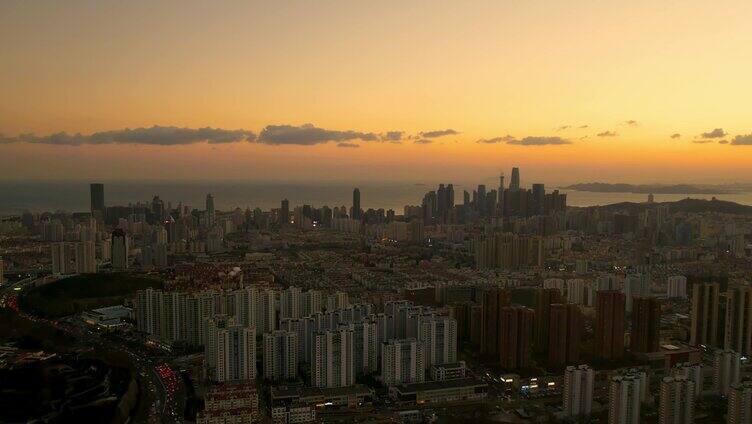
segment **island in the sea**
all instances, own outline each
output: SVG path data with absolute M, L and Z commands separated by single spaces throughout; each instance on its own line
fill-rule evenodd
M 594 182 L 592 183 L 580 183 L 562 187 L 563 189 L 592 192 L 611 193 L 637 193 L 646 194 L 650 193 L 659 194 L 726 194 L 739 193 L 739 186 L 716 186 L 706 185 L 700 186 L 685 184 L 665 185 L 655 184 L 637 185 L 622 183 L 608 183 Z

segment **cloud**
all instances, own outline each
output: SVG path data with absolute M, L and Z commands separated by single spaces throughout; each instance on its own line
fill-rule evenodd
M 716 138 L 721 138 L 727 135 L 727 133 L 721 128 L 717 128 L 713 130 L 708 132 L 706 132 L 701 134 L 701 138 L 707 138 L 705 139 Z
M 422 132 L 419 135 L 424 138 L 435 138 L 450 135 L 456 135 L 460 133 L 453 129 L 446 129 L 444 130 L 436 130 L 432 131 Z
M 597 136 L 600 137 L 614 137 L 618 135 L 616 132 L 610 131 L 603 131 L 605 132 L 598 133 Z
M 331 142 L 340 142 L 353 140 L 372 141 L 376 141 L 380 140 L 379 136 L 374 133 L 367 132 L 329 130 L 315 127 L 311 124 L 305 124 L 301 126 L 285 125 L 267 125 L 260 133 L 257 142 L 272 145 L 313 145 Z
M 752 145 L 752 134 L 749 134 L 745 135 L 739 135 L 735 136 L 732 140 L 730 144 L 733 145 Z
M 344 148 L 357 148 L 361 147 L 357 144 L 355 143 L 341 142 L 337 144 L 337 147 Z
M 714 140 L 704 139 L 699 139 L 697 140 L 693 140 L 693 143 L 697 144 L 701 144 L 712 143 L 713 141 Z
M 671 139 L 676 139 L 681 138 L 681 134 L 677 133 L 675 133 L 670 136 Z
M 729 141 L 725 139 L 721 140 L 719 140 L 718 143 L 720 144 L 724 144 L 724 145 L 729 143 Z
M 550 137 L 540 136 L 529 136 L 521 139 L 515 139 L 507 141 L 507 144 L 515 145 L 530 146 L 555 145 L 562 145 L 571 144 L 571 141 L 555 136 Z
M 505 135 L 507 136 L 500 137 L 496 137 L 488 139 L 480 139 L 476 141 L 476 143 L 483 144 L 495 144 L 512 141 L 516 139 L 514 137 L 510 135 Z
M 640 125 L 639 124 L 636 120 L 628 120 L 624 122 L 627 125 L 632 127 L 636 127 Z
M 570 125 L 562 125 L 555 130 L 560 131 L 566 130 L 572 128 L 572 126 Z
M 433 143 L 433 140 L 428 139 L 424 138 L 419 138 L 414 141 L 415 144 L 429 144 Z
M 402 139 L 404 132 L 402 131 L 390 131 L 381 135 L 380 139 L 383 141 L 399 141 Z
M 589 125 L 582 125 L 577 128 L 581 129 L 585 129 L 589 128 Z
M 205 142 L 211 144 L 231 143 L 245 141 L 253 141 L 256 137 L 253 132 L 241 129 L 233 130 L 206 127 L 194 129 L 169 126 L 153 126 L 149 128 L 126 129 L 98 132 L 87 135 L 78 133 L 72 134 L 61 132 L 43 136 L 39 136 L 32 134 L 22 134 L 15 137 L 5 137 L 0 134 L 0 143 L 23 143 L 76 146 L 87 144 L 125 144 L 158 145 L 167 146 L 192 144 Z

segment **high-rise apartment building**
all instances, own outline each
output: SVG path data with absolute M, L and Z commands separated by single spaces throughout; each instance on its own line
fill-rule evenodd
M 510 292 L 504 289 L 491 289 L 483 292 L 482 299 L 482 310 L 483 318 L 481 323 L 480 346 L 481 354 L 487 357 L 497 358 L 499 351 L 499 323 L 500 309 L 510 305 Z
M 659 299 L 651 297 L 635 297 L 633 300 L 633 310 L 631 318 L 632 326 L 630 336 L 630 350 L 634 353 L 644 353 L 655 352 L 659 350 L 660 333 L 661 303 Z
M 583 416 L 591 415 L 592 407 L 594 384 L 594 378 L 595 374 L 593 369 L 586 365 L 580 365 L 578 366 L 568 366 L 565 370 L 564 376 L 563 403 L 564 415 L 568 417 Z
M 251 380 L 256 379 L 256 351 L 255 332 L 252 327 L 245 327 L 241 325 L 234 325 L 218 331 L 217 336 L 216 365 L 216 380 L 220 382 Z
M 97 273 L 96 250 L 95 243 L 92 241 L 83 241 L 75 243 L 75 270 L 77 274 L 90 273 Z
M 659 424 L 692 424 L 694 419 L 694 406 L 695 402 L 694 383 L 685 377 L 678 376 L 674 377 L 668 376 L 662 379 L 660 386 Z
M 727 424 L 743 424 L 752 423 L 752 382 L 747 381 L 739 384 L 732 384 L 728 392 Z
M 383 343 L 381 349 L 382 353 L 381 360 L 381 374 L 382 382 L 386 385 L 406 384 L 423 382 L 425 378 L 426 367 L 424 358 L 425 354 L 424 348 L 422 343 L 415 339 L 393 339 Z
M 122 229 L 118 228 L 113 231 L 111 237 L 111 262 L 113 270 L 122 271 L 128 269 L 129 265 L 128 261 L 129 251 L 129 244 L 128 237 Z
M 690 344 L 694 346 L 702 345 L 712 347 L 719 347 L 718 329 L 719 325 L 719 310 L 720 298 L 719 294 L 720 286 L 718 283 L 694 283 L 693 287 L 691 313 Z
M 353 331 L 345 328 L 326 331 L 314 334 L 312 344 L 311 373 L 311 386 L 321 388 L 331 388 L 352 386 L 355 382 L 354 351 L 354 338 Z
M 715 351 L 713 361 L 713 381 L 715 391 L 722 396 L 726 396 L 731 386 L 740 382 L 740 377 L 741 355 L 737 352 L 719 349 Z
M 579 353 L 581 341 L 582 317 L 579 306 L 574 304 L 552 304 L 550 310 L 549 322 L 548 359 L 549 365 L 555 367 L 561 367 L 568 364 L 576 364 L 579 360 Z
M 596 311 L 595 334 L 595 355 L 600 358 L 605 359 L 618 359 L 623 357 L 624 351 L 624 331 L 625 309 L 625 295 L 617 291 L 599 291 L 596 296 Z
M 557 289 L 553 288 L 540 288 L 535 290 L 535 334 L 534 344 L 536 352 L 545 352 L 549 349 L 550 325 L 550 312 L 552 304 L 561 304 L 563 301 L 561 292 Z
M 289 318 L 301 318 L 301 313 L 302 299 L 301 297 L 302 293 L 300 287 L 290 287 L 280 293 L 280 319 Z
M 695 364 L 686 362 L 677 364 L 671 369 L 671 375 L 677 377 L 683 377 L 692 381 L 694 386 L 693 392 L 698 399 L 702 394 L 703 390 L 703 375 L 702 364 L 699 363 Z
M 640 418 L 641 404 L 645 399 L 647 391 L 647 378 L 645 372 L 640 371 L 630 370 L 623 374 L 612 377 L 610 381 L 609 395 L 608 420 L 608 424 L 640 424 Z
M 752 352 L 752 288 L 746 286 L 742 286 L 726 292 L 726 307 L 724 339 L 724 349 L 738 352 L 744 356 L 749 356 Z
M 533 328 L 534 314 L 533 310 L 522 307 L 504 307 L 500 309 L 499 318 L 499 356 L 502 368 L 511 369 L 525 368 L 530 365 L 533 334 Z
M 299 351 L 298 344 L 298 332 L 277 330 L 263 335 L 263 374 L 265 379 L 275 382 L 290 380 L 297 378 L 298 355 Z
M 669 276 L 667 280 L 667 296 L 670 298 L 687 298 L 687 277 L 679 275 L 674 276 Z
M 457 362 L 457 321 L 453 318 L 446 316 L 432 316 L 419 318 L 418 340 L 424 345 L 425 359 L 424 364 L 427 369 L 433 365 L 439 365 Z

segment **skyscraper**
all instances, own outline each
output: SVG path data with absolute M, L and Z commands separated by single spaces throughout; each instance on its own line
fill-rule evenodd
M 582 323 L 581 312 L 579 306 L 574 304 L 553 304 L 550 309 L 549 322 L 549 335 L 548 358 L 549 365 L 556 367 L 560 367 L 569 364 L 573 364 L 579 362 L 579 351 L 581 342 L 581 331 Z
M 222 382 L 252 380 L 256 378 L 256 353 L 255 330 L 251 327 L 245 327 L 241 325 L 232 325 L 225 329 L 219 330 L 217 334 L 216 375 L 217 381 Z
M 586 416 L 590 414 L 592 410 L 592 406 L 594 383 L 594 371 L 586 365 L 581 365 L 577 366 L 568 366 L 565 371 L 564 377 L 563 400 L 563 407 L 565 416 L 569 417 L 580 416 Z
M 500 309 L 499 318 L 499 356 L 502 367 L 509 370 L 528 367 L 530 363 L 531 349 L 532 345 L 534 312 L 530 309 L 522 307 L 504 307 Z
M 536 293 L 535 315 L 536 319 L 535 324 L 535 348 L 536 352 L 546 352 L 549 346 L 550 310 L 552 304 L 559 304 L 563 301 L 561 293 L 558 289 L 552 288 L 537 288 Z
M 104 195 L 104 188 L 103 184 L 99 183 L 91 183 L 90 186 L 90 194 L 91 212 L 93 216 L 97 211 L 104 215 L 105 210 Z
M 732 384 L 728 393 L 728 400 L 727 423 L 730 424 L 746 424 L 752 422 L 752 382 L 748 381 L 740 384 Z
M 425 318 L 423 317 L 419 318 L 418 340 L 423 344 L 425 353 L 425 366 L 427 369 L 431 366 L 457 362 L 457 321 L 453 318 L 446 316 L 431 316 Z
M 128 252 L 129 248 L 128 243 L 128 238 L 126 234 L 123 230 L 118 228 L 113 231 L 111 237 L 111 261 L 113 269 L 122 271 L 128 269 Z
M 625 298 L 624 294 L 617 291 L 599 291 L 596 296 L 596 311 L 595 334 L 595 356 L 604 359 L 621 359 L 624 353 L 624 322 Z
M 661 304 L 659 299 L 651 297 L 634 297 L 633 302 L 632 325 L 630 339 L 630 350 L 635 353 L 644 353 L 655 352 L 659 350 L 660 334 Z
M 214 224 L 215 220 L 215 212 L 214 197 L 210 193 L 206 195 L 206 202 L 205 200 L 206 208 L 207 218 L 210 225 Z
M 515 191 L 520 189 L 520 175 L 519 168 L 513 166 L 512 170 L 510 182 L 509 187 L 509 189 Z
M 483 292 L 483 319 L 481 325 L 480 344 L 481 350 L 481 354 L 490 358 L 497 358 L 499 351 L 499 320 L 500 308 L 510 305 L 510 294 L 506 289 L 490 289 Z
M 612 377 L 610 382 L 608 415 L 609 417 L 608 424 L 640 424 L 640 416 L 641 404 L 645 397 L 647 390 L 647 378 L 645 372 L 631 370 L 621 375 Z
M 352 386 L 355 382 L 354 351 L 353 331 L 345 328 L 315 333 L 313 336 L 311 366 L 311 386 L 321 388 L 331 388 Z
M 689 424 L 693 423 L 695 398 L 693 382 L 687 378 L 679 376 L 675 377 L 668 376 L 663 378 L 660 384 L 660 398 L 659 423 L 664 424 Z
M 298 345 L 298 332 L 277 330 L 263 335 L 263 370 L 264 378 L 275 382 L 295 379 L 297 375 L 298 355 L 299 350 Z
M 388 385 L 419 383 L 425 381 L 425 350 L 422 343 L 415 339 L 393 339 L 382 343 L 381 376 L 383 384 Z
M 361 213 L 361 197 L 360 190 L 356 187 L 353 191 L 353 202 L 352 207 L 351 218 L 355 220 L 359 220 L 362 218 Z
M 729 290 L 726 295 L 726 313 L 724 339 L 724 349 L 736 351 L 747 357 L 752 353 L 752 289 L 746 286 L 742 286 L 733 290 Z
M 718 325 L 719 305 L 720 301 L 719 294 L 720 287 L 718 283 L 697 283 L 693 285 L 691 316 L 690 343 L 692 346 L 703 345 L 713 347 L 719 347 L 718 334 Z
M 289 203 L 288 199 L 284 199 L 281 201 L 280 214 L 278 218 L 278 225 L 281 227 L 286 227 L 289 223 L 290 212 L 289 207 Z
M 713 364 L 713 380 L 715 391 L 719 394 L 723 396 L 727 395 L 731 386 L 740 382 L 740 375 L 741 355 L 737 352 L 719 349 L 714 353 Z

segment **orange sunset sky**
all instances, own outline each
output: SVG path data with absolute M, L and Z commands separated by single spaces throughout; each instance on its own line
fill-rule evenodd
M 335 181 L 475 181 L 521 165 L 527 182 L 570 183 L 589 181 L 646 183 L 659 182 L 719 183 L 752 181 L 752 4 L 749 0 L 709 1 L 588 1 L 582 0 L 476 1 L 33 1 L 5 0 L 0 5 L 0 179 L 137 179 Z

